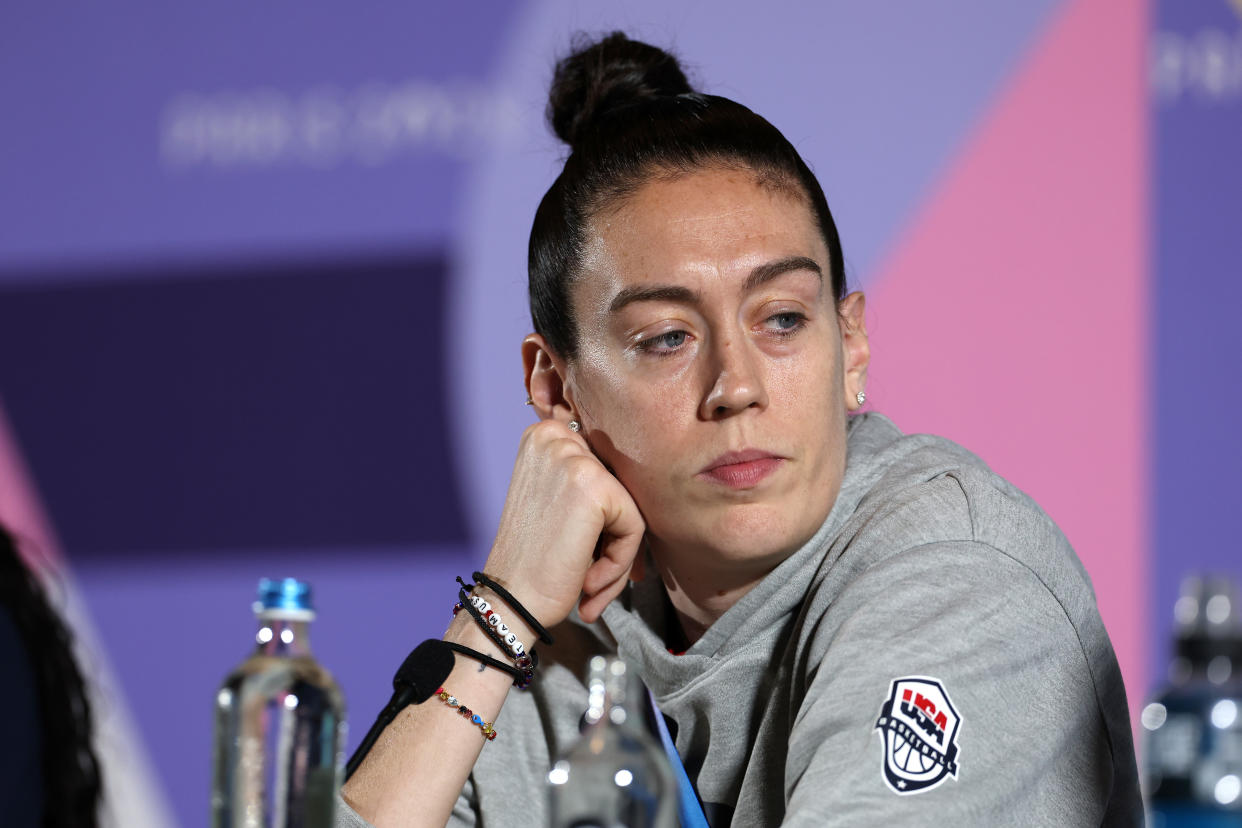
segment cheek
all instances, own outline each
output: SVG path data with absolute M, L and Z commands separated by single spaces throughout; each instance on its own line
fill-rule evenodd
M 819 347 L 800 354 L 800 358 L 781 363 L 773 372 L 769 386 L 770 412 L 806 462 L 802 470 L 810 490 L 817 495 L 835 494 L 835 486 L 843 465 L 845 424 L 847 414 L 842 393 L 843 371 L 840 353 L 829 339 Z
M 657 469 L 669 467 L 680 453 L 686 432 L 685 416 L 679 399 L 671 394 L 662 395 L 652 394 L 650 389 L 638 389 L 600 412 L 595 425 L 603 439 L 597 451 L 606 451 L 614 468 L 646 478 L 652 476 Z
M 831 406 L 840 401 L 843 371 L 840 352 L 832 338 L 827 336 L 789 359 L 775 361 L 769 373 L 768 390 L 773 399 L 773 406 L 783 410 L 784 415 L 801 416 L 801 413 L 822 412 L 826 406 Z
M 669 461 L 675 457 L 687 431 L 688 423 L 696 417 L 697 409 L 692 378 L 688 370 L 652 376 L 600 359 L 591 359 L 589 372 L 582 372 L 577 383 L 579 405 L 587 418 L 594 451 L 620 474 L 645 476 L 654 468 L 667 467 Z
M 684 466 L 677 461 L 692 450 L 685 426 L 675 414 L 673 407 L 658 400 L 631 400 L 600 410 L 600 416 L 592 422 L 589 438 L 593 451 L 609 468 L 633 498 L 647 521 L 659 521 L 658 516 L 679 500 L 673 493 L 678 489 L 676 472 Z

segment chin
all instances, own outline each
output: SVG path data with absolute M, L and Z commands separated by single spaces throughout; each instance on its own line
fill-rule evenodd
M 792 510 L 785 504 L 744 504 L 730 506 L 705 521 L 701 512 L 684 520 L 673 520 L 669 522 L 681 531 L 656 536 L 667 538 L 671 548 L 695 549 L 694 555 L 701 563 L 710 558 L 719 565 L 752 568 L 757 565 L 770 569 L 796 551 L 811 537 L 822 522 L 823 516 L 807 526 L 806 510 Z

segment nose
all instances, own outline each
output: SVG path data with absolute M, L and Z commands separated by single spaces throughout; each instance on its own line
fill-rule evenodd
M 767 407 L 768 400 L 761 363 L 761 356 L 753 352 L 744 338 L 721 338 L 710 351 L 708 389 L 701 402 L 700 417 L 706 420 L 723 419 L 751 408 L 762 409 Z

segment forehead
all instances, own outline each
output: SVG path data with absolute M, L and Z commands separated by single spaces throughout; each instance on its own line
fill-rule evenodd
M 828 252 L 808 203 L 796 190 L 764 181 L 754 171 L 714 168 L 677 176 L 650 179 L 631 194 L 596 214 L 590 225 L 583 259 L 585 282 L 582 293 L 597 294 L 602 302 L 622 287 L 644 282 L 685 283 L 704 289 L 704 281 L 744 278 L 754 266 L 790 256 L 806 256 L 818 262 L 826 275 L 829 271 Z

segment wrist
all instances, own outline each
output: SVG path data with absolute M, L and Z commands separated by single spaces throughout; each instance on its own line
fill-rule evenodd
M 512 661 L 512 654 L 509 650 L 501 648 L 494 638 L 487 633 L 468 612 L 464 610 L 456 613 L 445 634 L 444 639 L 493 655 L 501 660 Z M 537 642 L 536 633 L 518 616 L 505 613 L 500 609 L 501 616 L 509 629 L 525 647 L 527 653 Z M 504 607 L 497 597 L 484 588 L 476 586 L 472 594 L 482 597 L 494 607 Z
M 483 574 L 513 598 L 531 617 L 525 626 L 533 628 L 529 621 L 533 620 L 544 628 L 557 625 L 566 618 L 575 606 L 581 591 L 580 581 L 571 586 L 568 581 L 560 583 L 563 578 L 547 577 L 530 578 L 531 570 L 539 567 L 524 566 L 512 567 L 495 561 L 503 561 L 507 556 L 494 549 L 482 571 L 473 574 Z M 507 617 L 511 615 L 516 619 L 519 614 L 502 595 L 501 605 Z M 485 589 L 495 597 L 497 592 L 485 584 L 477 583 L 476 590 Z

